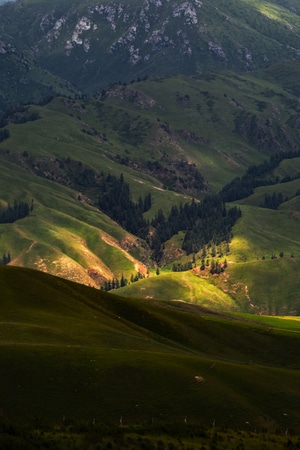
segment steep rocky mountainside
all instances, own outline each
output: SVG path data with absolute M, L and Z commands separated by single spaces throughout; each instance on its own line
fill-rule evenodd
M 21 85 L 24 90 L 32 90 L 34 81 L 43 84 L 45 72 L 40 71 L 33 77 L 38 67 L 69 81 L 85 92 L 94 92 L 114 82 L 125 82 L 150 75 L 198 74 L 214 70 L 224 69 L 247 71 L 263 67 L 282 59 L 298 59 L 300 54 L 299 34 L 300 12 L 299 4 L 293 0 L 286 1 L 256 2 L 248 0 L 241 1 L 207 0 L 153 0 L 113 2 L 109 0 L 59 1 L 50 2 L 29 0 L 25 2 L 10 2 L 1 7 L 0 50 L 0 78 L 9 72 L 24 70 L 17 80 L 13 78 L 12 83 Z M 54 92 L 67 90 L 68 86 L 58 83 Z

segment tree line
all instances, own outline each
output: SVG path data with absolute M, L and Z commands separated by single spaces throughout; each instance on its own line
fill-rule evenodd
M 280 191 L 279 193 L 273 192 L 273 194 L 272 195 L 268 194 L 265 194 L 264 199 L 259 206 L 262 207 L 276 210 L 279 206 L 282 203 L 288 200 L 288 197 L 284 197 L 282 193 Z
M 122 173 L 119 179 L 108 175 L 101 189 L 102 193 L 98 198 L 97 206 L 105 213 L 115 220 L 125 229 L 135 235 L 145 239 L 152 251 L 152 257 L 154 261 L 159 262 L 163 255 L 165 242 L 180 231 L 184 231 L 185 235 L 182 247 L 188 254 L 197 252 L 207 244 L 219 245 L 223 241 L 229 242 L 232 236 L 231 229 L 241 215 L 240 208 L 234 207 L 227 210 L 224 202 L 219 195 L 211 195 L 198 202 L 194 200 L 190 203 L 172 207 L 169 215 L 165 215 L 162 209 L 159 209 L 154 219 L 150 222 L 144 219 L 143 213 L 150 209 L 152 203 L 151 194 L 147 194 L 143 200 L 140 196 L 138 203 L 134 203 L 131 199 L 129 185 L 125 183 Z
M 67 157 L 64 161 L 56 159 L 57 171 L 57 177 L 52 180 L 57 182 L 60 172 L 62 172 L 62 179 L 61 183 L 73 187 L 89 197 L 93 205 L 109 216 L 125 229 L 131 233 L 141 238 L 145 239 L 149 230 L 149 224 L 142 215 L 152 207 L 152 198 L 150 192 L 143 197 L 140 195 L 137 202 L 133 201 L 130 189 L 129 184 L 125 182 L 123 174 L 117 177 L 109 173 L 98 172 L 80 162 L 74 161 Z M 39 169 L 41 176 L 44 170 L 42 165 Z M 81 194 L 77 198 L 81 200 Z
M 218 275 L 224 272 L 228 266 L 226 258 L 222 264 L 220 261 L 213 259 L 210 261 L 208 258 L 205 262 L 205 259 L 202 259 L 200 267 L 201 272 L 202 271 L 204 271 L 206 267 L 209 267 L 209 271 L 212 275 L 216 274 Z
M 242 177 L 237 177 L 222 188 L 220 194 L 223 200 L 227 202 L 231 202 L 245 198 L 253 194 L 255 188 L 261 186 L 273 185 L 290 181 L 296 178 L 300 178 L 300 173 L 293 177 L 287 176 L 281 179 L 279 177 L 267 178 L 266 175 L 277 167 L 282 160 L 295 158 L 300 156 L 300 150 L 298 151 L 294 151 L 277 154 L 270 157 L 269 161 L 264 161 L 262 164 L 250 166 Z
M 10 133 L 8 129 L 4 128 L 5 129 L 0 129 L 0 142 L 2 142 L 10 137 Z
M 31 206 L 26 202 L 21 201 L 19 202 L 18 203 L 15 199 L 13 206 L 9 205 L 4 209 L 0 208 L 0 223 L 12 223 L 29 215 L 30 211 L 32 211 L 33 207 L 33 202 L 32 200 Z
M 30 121 L 34 121 L 40 119 L 40 115 L 38 111 L 33 111 L 30 107 L 26 106 L 22 106 L 18 105 L 19 106 L 14 106 L 8 109 L 5 115 L 0 118 L 0 128 L 2 128 L 10 123 L 21 124 L 23 124 Z
M 192 269 L 193 269 L 193 263 L 192 261 L 188 261 L 184 263 L 179 262 L 175 263 L 173 263 L 172 270 L 174 272 L 181 272 L 188 271 Z
M 137 202 L 133 201 L 129 185 L 125 180 L 122 173 L 118 178 L 111 174 L 100 173 L 81 163 L 68 158 L 64 160 L 57 160 L 53 162 L 57 166 L 55 172 L 48 162 L 40 162 L 34 166 L 40 175 L 44 176 L 45 171 L 54 181 L 61 180 L 60 182 L 80 191 L 79 200 L 84 193 L 91 201 L 91 203 L 114 220 L 130 233 L 143 239 L 147 242 L 152 253 L 152 259 L 159 264 L 162 258 L 166 241 L 181 231 L 185 233 L 182 249 L 189 254 L 198 252 L 205 245 L 218 245 L 224 241 L 229 242 L 231 238 L 231 231 L 232 227 L 241 215 L 240 209 L 234 207 L 227 210 L 224 199 L 219 195 L 208 195 L 201 201 L 194 200 L 181 206 L 172 206 L 171 211 L 167 214 L 160 208 L 152 222 L 144 218 L 144 213 L 152 207 L 152 198 L 150 193 L 138 198 Z
M 103 291 L 109 291 L 115 289 L 116 289 L 127 286 L 129 283 L 128 279 L 122 274 L 121 278 L 120 279 L 115 277 L 111 279 L 107 280 L 105 280 L 103 284 L 99 288 Z M 134 283 L 146 277 L 141 272 L 137 272 L 135 275 L 131 274 L 130 283 Z
M 133 202 L 131 196 L 129 185 L 124 180 L 123 174 L 122 173 L 118 179 L 109 174 L 100 185 L 101 195 L 98 196 L 97 206 L 106 214 L 116 221 L 124 228 L 131 233 L 145 239 L 149 231 L 149 222 L 144 219 L 143 214 L 151 208 L 152 203 L 151 194 L 147 194 L 143 199 L 140 195 L 137 203 Z
M 160 209 L 151 223 L 154 230 L 153 234 L 148 238 L 148 242 L 153 251 L 153 256 L 154 260 L 159 261 L 162 256 L 164 248 L 164 243 L 180 231 L 185 231 L 182 248 L 187 254 L 196 253 L 208 244 L 218 245 L 224 241 L 229 242 L 232 236 L 231 229 L 241 215 L 241 210 L 236 207 L 231 208 L 227 210 L 224 202 L 219 195 L 209 195 L 201 201 L 197 202 L 195 200 L 179 207 L 173 206 L 168 217 L 166 217 L 161 209 Z

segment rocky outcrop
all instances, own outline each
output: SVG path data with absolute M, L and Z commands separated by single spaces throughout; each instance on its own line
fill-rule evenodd
M 287 131 L 283 125 L 271 119 L 263 119 L 254 114 L 247 113 L 243 113 L 235 120 L 235 126 L 236 132 L 244 138 L 244 140 L 253 145 L 261 151 L 275 154 L 286 151 L 287 149 L 292 150 L 296 149 L 297 145 L 292 136 Z
M 110 98 L 118 98 L 118 99 L 132 102 L 135 107 L 141 109 L 149 109 L 155 106 L 156 102 L 155 100 L 140 91 L 134 89 L 126 88 L 118 85 L 111 88 L 105 93 L 105 97 Z

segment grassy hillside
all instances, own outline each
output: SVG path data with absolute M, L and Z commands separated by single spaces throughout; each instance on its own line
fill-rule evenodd
M 139 178 L 139 191 L 149 190 L 148 184 L 175 190 L 192 195 L 199 195 L 198 191 L 180 184 L 179 178 L 187 179 L 186 167 L 179 167 L 179 161 L 195 165 L 206 181 L 210 190 L 215 191 L 245 170 L 250 165 L 259 163 L 272 154 L 297 148 L 299 137 L 297 122 L 297 98 L 282 89 L 279 84 L 264 81 L 264 72 L 256 75 L 239 76 L 228 73 L 209 75 L 196 78 L 178 76 L 169 79 L 155 78 L 127 86 L 117 85 L 100 96 L 98 101 L 56 99 L 44 107 L 33 106 L 29 111 L 39 115 L 39 120 L 16 123 L 14 115 L 8 118 L 10 138 L 1 144 L 1 148 L 15 152 L 25 151 L 33 157 L 69 157 L 80 160 L 96 168 L 114 173 L 122 171 L 129 176 L 131 184 Z
M 152 300 L 135 300 L 118 297 L 31 270 L 3 266 L 0 271 L 1 283 L 1 374 L 2 380 L 1 403 L 2 415 L 8 419 L 30 420 L 35 417 L 59 421 L 64 417 L 85 420 L 92 420 L 116 423 L 121 416 L 129 422 L 150 420 L 175 421 L 185 416 L 209 426 L 214 421 L 220 425 L 245 427 L 249 421 L 251 426 L 271 430 L 288 428 L 300 431 L 298 376 L 299 320 L 274 319 L 218 313 L 181 302 L 159 302 Z
M 167 214 L 172 205 L 188 202 L 192 197 L 202 198 L 206 191 L 215 192 L 237 175 L 241 176 L 247 167 L 269 159 L 272 154 L 297 148 L 298 137 L 296 98 L 273 82 L 281 77 L 279 67 L 274 67 L 272 82 L 259 73 L 244 76 L 227 73 L 196 77 L 153 78 L 126 86 L 118 85 L 112 87 L 96 99 L 82 99 L 55 98 L 45 106 L 34 105 L 10 113 L 3 129 L 8 129 L 9 137 L 0 143 L 1 173 L 1 202 L 3 207 L 16 199 L 29 202 L 34 198 L 34 210 L 30 216 L 12 224 L 1 224 L 0 254 L 11 253 L 13 265 L 35 268 L 98 288 L 105 280 L 124 275 L 129 280 L 139 269 L 143 274 L 153 269 L 147 246 L 93 207 L 88 195 L 83 195 L 79 185 L 74 188 L 64 176 L 64 166 L 69 160 L 92 170 L 119 177 L 123 172 L 125 181 L 129 184 L 133 201 L 151 192 L 152 206 L 144 217 L 151 220 L 160 208 Z M 122 295 L 164 298 L 167 290 L 170 297 L 232 309 L 240 308 L 246 311 L 295 314 L 298 310 L 297 289 L 294 272 L 298 266 L 299 249 L 298 228 L 298 201 L 299 179 L 284 183 L 258 187 L 251 196 L 238 202 L 243 214 L 233 230 L 233 238 L 228 255 L 228 281 L 211 277 L 200 279 L 193 274 L 167 274 L 172 268 L 172 261 L 191 260 L 180 249 L 183 233 L 173 237 L 166 245 L 164 280 L 154 276 L 140 283 L 127 286 Z M 283 277 L 279 277 L 272 308 L 266 306 L 264 287 L 259 281 L 261 270 L 270 280 L 276 263 L 270 264 L 270 257 L 284 253 L 281 263 Z M 298 177 L 299 157 L 282 161 L 270 176 L 274 178 Z M 279 191 L 288 199 L 276 211 L 259 207 L 265 196 Z M 191 167 L 204 177 L 204 186 L 195 188 Z M 200 253 L 196 258 L 196 275 L 202 260 Z M 284 287 L 289 294 L 284 301 L 279 297 Z M 242 267 L 246 277 L 243 282 L 237 267 Z M 254 307 L 249 306 L 249 296 Z
M 145 145 L 147 149 L 147 157 L 152 161 L 157 160 L 163 165 L 167 163 L 171 165 L 178 158 L 194 163 L 203 175 L 211 190 L 218 190 L 233 178 L 239 175 L 251 164 L 258 164 L 272 154 L 297 148 L 299 137 L 296 126 L 296 99 L 282 89 L 280 83 L 265 81 L 265 72 L 243 76 L 230 73 L 212 74 L 206 76 L 192 77 L 154 78 L 124 87 L 116 86 L 108 90 L 104 97 L 105 101 L 101 106 L 100 115 L 108 135 L 111 123 L 123 141 L 122 159 L 141 165 L 145 156 L 136 150 Z M 133 147 L 129 139 L 133 139 L 134 118 L 129 119 L 133 111 L 138 112 L 141 125 L 147 123 L 148 129 L 140 129 L 139 140 Z M 130 150 L 129 154 L 124 153 L 124 147 Z M 279 69 L 274 67 L 274 78 Z
M 205 279 L 199 278 L 195 274 L 190 272 L 172 273 L 167 272 L 138 282 L 123 288 L 118 291 L 120 295 L 136 297 L 153 298 L 157 300 L 161 300 L 184 301 L 215 309 L 228 310 L 235 309 L 236 305 L 232 298 L 227 294 L 223 292 Z
M 122 273 L 129 277 L 140 268 L 142 272 L 146 270 L 139 261 L 142 257 L 142 250 L 133 238 L 114 222 L 94 208 L 77 200 L 74 191 L 63 186 L 48 181 L 42 178 L 34 178 L 24 170 L 9 162 L 3 161 L 3 174 L 1 181 L 2 201 L 13 203 L 15 198 L 27 200 L 34 197 L 34 208 L 32 213 L 27 217 L 12 224 L 1 224 L 1 254 L 11 252 L 12 265 L 31 267 L 37 269 L 90 285 L 98 287 L 106 278 L 121 277 Z M 132 256 L 128 250 L 133 246 L 136 257 Z M 127 244 L 127 251 L 122 246 L 122 242 Z
M 202 258 L 200 254 L 196 259 L 195 268 L 191 272 L 169 273 L 170 268 L 162 271 L 160 275 L 134 283 L 117 291 L 122 295 L 147 298 L 183 300 L 204 305 L 209 307 L 244 311 L 257 314 L 284 315 L 300 315 L 300 306 L 298 296 L 299 285 L 298 278 L 300 259 L 299 220 L 299 213 L 294 210 L 294 202 L 288 202 L 277 211 L 253 206 L 240 205 L 242 209 L 242 216 L 233 230 L 233 237 L 230 247 L 230 252 L 226 257 L 228 264 L 226 271 L 220 275 L 210 275 L 208 266 L 205 271 L 199 270 Z M 216 259 L 222 262 L 226 256 Z

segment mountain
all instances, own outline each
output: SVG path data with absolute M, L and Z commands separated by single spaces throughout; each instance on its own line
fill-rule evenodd
M 248 71 L 262 68 L 284 59 L 294 60 L 299 58 L 299 4 L 294 1 L 272 1 L 265 5 L 260 2 L 215 0 L 208 2 L 200 0 L 181 1 L 159 0 L 131 1 L 115 3 L 108 0 L 100 2 L 90 1 L 41 1 L 7 2 L 1 9 L 0 49 L 2 78 L 7 78 L 7 68 L 11 67 L 10 72 L 18 75 L 10 80 L 11 89 L 22 88 L 22 92 L 37 92 L 37 83 L 43 84 L 47 72 L 71 83 L 84 93 L 93 93 L 118 81 L 126 82 L 151 75 L 166 76 L 181 74 L 197 75 L 218 70 Z M 60 90 L 68 88 L 62 80 Z M 59 91 L 58 85 L 55 92 Z
M 211 307 L 267 314 L 299 314 L 297 274 L 300 253 L 298 233 L 299 211 L 299 41 L 297 30 L 299 23 L 299 6 L 294 2 L 256 2 L 153 1 L 120 3 L 104 2 L 8 2 L 1 7 L 0 50 L 0 102 L 1 218 L 0 262 L 37 269 L 101 289 L 119 288 L 122 295 L 191 300 Z M 264 280 L 269 280 L 271 294 L 267 295 Z
M 267 2 L 248 0 L 128 0 L 123 2 L 84 0 L 20 0 L 0 3 L 0 206 L 1 363 L 0 448 L 26 448 L 296 448 L 299 444 L 299 375 L 300 165 L 299 42 L 300 8 L 297 0 L 271 0 Z

